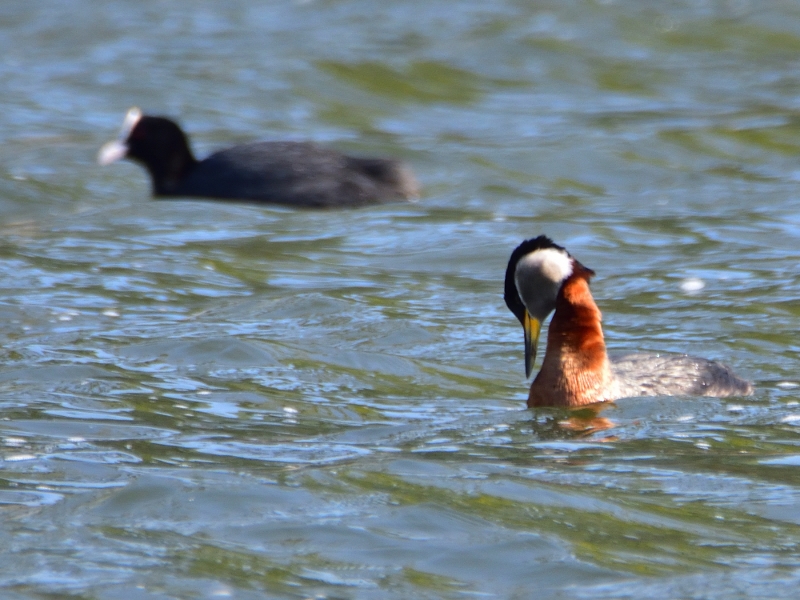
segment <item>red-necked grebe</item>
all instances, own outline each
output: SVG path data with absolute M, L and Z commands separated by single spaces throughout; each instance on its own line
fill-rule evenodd
M 506 272 L 504 297 L 507 305 L 523 325 L 525 336 L 525 368 L 529 377 L 536 354 L 538 337 L 542 323 L 553 310 L 554 315 L 549 327 L 546 350 L 541 368 L 530 388 L 528 406 L 578 406 L 636 396 L 731 396 L 751 394 L 753 389 L 750 383 L 736 376 L 727 366 L 710 360 L 682 355 L 629 355 L 610 361 L 607 355 L 601 323 L 601 314 L 590 292 L 589 281 L 594 273 L 544 235 L 523 242 L 512 252 Z

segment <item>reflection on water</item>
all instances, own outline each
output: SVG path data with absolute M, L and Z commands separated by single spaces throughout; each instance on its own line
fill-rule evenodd
M 653 598 L 789 597 L 797 587 L 798 340 L 797 50 L 800 46 L 799 10 L 790 3 L 539 2 L 269 3 L 47 2 L 0 6 L 1 163 L 0 362 L 0 518 L 6 541 L 0 562 L 4 598 L 74 595 L 81 598 L 284 597 L 309 598 L 514 597 L 615 598 L 644 593 Z M 757 384 L 749 398 L 625 399 L 596 411 L 524 410 L 527 391 L 517 322 L 502 303 L 502 277 L 511 248 L 540 232 L 559 240 L 598 273 L 593 283 L 610 351 L 682 352 L 723 361 Z M 425 188 L 422 202 L 324 214 L 211 202 L 150 200 L 147 177 L 135 164 L 101 171 L 93 159 L 130 105 L 173 116 L 192 131 L 197 154 L 254 139 L 309 139 L 353 153 L 396 156 L 412 164 Z

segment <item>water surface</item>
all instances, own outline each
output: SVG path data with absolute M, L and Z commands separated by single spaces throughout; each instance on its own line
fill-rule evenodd
M 800 584 L 800 406 L 797 333 L 800 314 L 800 140 L 800 9 L 792 2 L 477 2 L 129 2 L 45 1 L 0 6 L 0 216 L 3 232 L 0 248 L 0 528 L 0 586 L 4 598 L 624 598 L 716 598 L 792 596 Z M 593 285 L 611 351 L 687 352 L 724 361 L 758 386 L 752 398 L 628 399 L 598 415 L 526 410 L 522 331 L 501 300 L 506 259 L 519 240 L 547 232 L 598 274 Z M 131 163 L 100 169 L 93 159 L 132 105 L 180 119 L 200 156 L 231 143 L 262 139 L 309 139 L 357 154 L 393 156 L 411 162 L 426 190 L 421 201 L 342 212 L 310 212 L 200 201 L 153 202 L 145 172 Z

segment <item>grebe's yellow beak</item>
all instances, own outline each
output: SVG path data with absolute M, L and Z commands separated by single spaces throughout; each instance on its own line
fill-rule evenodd
M 523 324 L 525 340 L 525 365 L 526 377 L 530 377 L 533 365 L 535 361 L 537 349 L 537 345 L 541 327 L 541 321 L 530 315 L 526 308 L 524 315 L 524 320 Z

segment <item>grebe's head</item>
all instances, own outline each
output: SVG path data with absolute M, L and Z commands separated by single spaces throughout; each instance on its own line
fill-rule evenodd
M 506 272 L 504 297 L 506 304 L 522 324 L 525 336 L 525 360 L 526 376 L 530 376 L 531 370 L 535 359 L 539 334 L 542 323 L 555 308 L 559 290 L 564 281 L 572 275 L 577 261 L 562 247 L 556 244 L 546 236 L 542 235 L 523 242 L 512 252 Z

